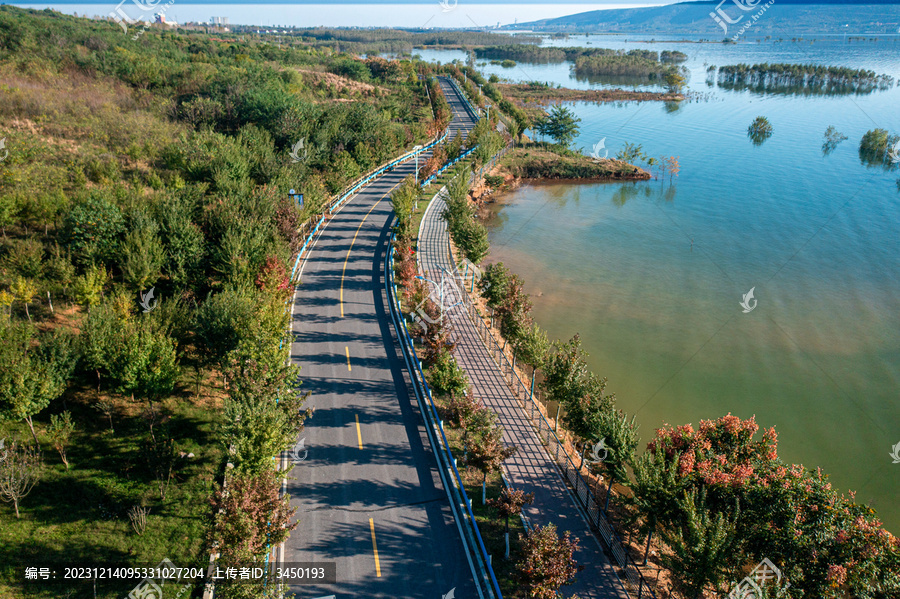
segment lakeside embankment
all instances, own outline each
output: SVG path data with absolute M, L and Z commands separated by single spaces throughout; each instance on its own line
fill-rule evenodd
M 647 171 L 625 161 L 608 158 L 594 158 L 567 150 L 562 153 L 545 144 L 533 143 L 511 150 L 485 178 L 482 184 L 475 186 L 472 191 L 473 199 L 480 204 L 498 191 L 508 191 L 516 188 L 525 181 L 534 182 L 582 182 L 627 181 L 650 180 L 651 174 Z

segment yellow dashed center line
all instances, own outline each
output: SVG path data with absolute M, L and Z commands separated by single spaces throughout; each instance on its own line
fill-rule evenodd
M 342 272 L 340 291 L 340 307 L 341 317 L 344 317 L 343 298 L 343 290 L 345 274 L 351 251 L 357 237 L 362 227 L 369 215 L 385 198 L 389 196 L 392 191 L 402 183 L 402 180 L 396 184 L 381 198 L 373 205 L 363 218 L 352 239 L 349 247 L 347 253 L 343 267 Z
M 371 517 L 369 520 L 370 525 L 373 548 L 376 570 L 376 577 L 381 577 L 380 563 L 379 558 L 376 541 L 374 521 Z
M 356 421 L 356 425 L 358 440 L 358 444 L 360 451 L 361 449 L 362 451 L 363 447 L 361 436 L 361 432 L 358 414 L 355 415 Z
M 349 348 L 348 346 L 345 346 L 347 361 L 348 371 L 352 371 L 351 365 L 350 361 Z

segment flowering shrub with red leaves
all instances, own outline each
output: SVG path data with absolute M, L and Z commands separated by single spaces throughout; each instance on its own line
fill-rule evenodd
M 809 470 L 800 465 L 785 464 L 777 457 L 777 434 L 773 428 L 764 430 L 761 436 L 755 418 L 744 420 L 730 414 L 714 421 L 702 420 L 698 431 L 690 425 L 659 428 L 646 453 L 635 465 L 634 503 L 651 529 L 670 534 L 683 526 L 684 514 L 679 502 L 685 493 L 705 491 L 709 511 L 736 518 L 736 534 L 742 548 L 724 568 L 736 573 L 767 558 L 778 564 L 792 585 L 784 597 L 842 598 L 847 597 L 883 598 L 900 597 L 900 541 L 884 529 L 871 508 L 854 503 L 852 492 L 848 497 L 835 491 L 821 470 Z M 683 564 L 684 571 L 692 570 L 691 564 Z
M 265 262 L 261 267 L 256 278 L 256 285 L 258 289 L 271 293 L 285 301 L 289 298 L 293 288 L 292 288 L 285 265 L 276 257 L 271 255 L 266 258 Z
M 578 547 L 578 539 L 572 539 L 568 530 L 559 538 L 556 528 L 552 523 L 542 527 L 531 528 L 526 536 L 520 534 L 520 540 L 523 544 L 521 561 L 517 563 L 517 577 L 525 589 L 526 596 L 530 599 L 557 599 L 560 587 L 572 583 L 578 571 L 585 567 L 576 564 L 574 554 Z

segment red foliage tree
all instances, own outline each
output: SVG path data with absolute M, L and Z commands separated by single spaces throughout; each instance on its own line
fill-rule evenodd
M 576 573 L 584 567 L 577 564 L 573 556 L 578 547 L 577 540 L 572 540 L 568 531 L 560 538 L 553 523 L 542 527 L 535 527 L 525 536 L 520 535 L 520 540 L 524 543 L 522 560 L 517 564 L 517 577 L 526 586 L 526 596 L 530 599 L 556 599 L 559 588 L 573 582 Z
M 277 257 L 269 255 L 266 259 L 265 263 L 261 266 L 256 278 L 256 284 L 258 289 L 268 292 L 280 297 L 286 301 L 290 296 L 293 289 L 285 266 Z
M 267 547 L 276 545 L 287 539 L 298 522 L 291 522 L 297 508 L 290 506 L 289 495 L 282 496 L 280 479 L 274 471 L 258 474 L 238 473 L 229 478 L 227 488 L 217 490 L 212 499 L 213 513 L 213 524 L 209 533 L 209 541 L 220 555 L 219 559 L 222 564 L 226 565 L 259 561 L 266 553 Z
M 730 517 L 737 515 L 736 530 L 742 549 L 733 556 L 730 567 L 737 569 L 756 564 L 765 558 L 781 565 L 794 590 L 806 597 L 889 596 L 900 592 L 900 541 L 884 529 L 871 508 L 854 503 L 852 493 L 847 497 L 835 491 L 821 470 L 809 470 L 798 464 L 786 464 L 777 457 L 777 436 L 774 428 L 764 430 L 761 438 L 755 438 L 759 428 L 754 418 L 744 420 L 729 414 L 714 421 L 702 420 L 698 431 L 689 425 L 658 429 L 656 436 L 648 445 L 648 451 L 635 467 L 636 481 L 632 488 L 638 508 L 664 531 L 678 528 L 685 517 L 676 501 L 685 494 L 705 491 L 709 512 Z

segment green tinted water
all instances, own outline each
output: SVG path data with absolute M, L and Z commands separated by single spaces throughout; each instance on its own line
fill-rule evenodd
M 490 261 L 502 261 L 523 276 L 534 299 L 536 320 L 556 339 L 581 333 L 594 371 L 606 377 L 622 408 L 636 415 L 646 442 L 662 424 L 695 423 L 730 413 L 778 428 L 780 455 L 788 461 L 823 467 L 840 490 L 858 490 L 858 500 L 873 504 L 893 532 L 900 532 L 900 511 L 893 500 L 900 488 L 900 468 L 888 454 L 900 438 L 900 193 L 895 182 L 900 173 L 862 165 L 856 149 L 864 132 L 877 126 L 900 133 L 899 89 L 859 96 L 809 98 L 716 90 L 701 83 L 697 88 L 713 92 L 711 101 L 687 103 L 674 112 L 654 103 L 622 106 L 573 105 L 583 122 L 577 145 L 588 151 L 602 138 L 612 155 L 626 142 L 643 144 L 644 152 L 679 156 L 682 171 L 678 178 L 636 183 L 526 186 L 495 206 L 488 222 L 492 247 Z M 756 115 L 767 115 L 776 133 L 759 148 L 748 141 L 746 128 Z M 869 59 L 882 72 L 900 76 L 897 53 L 873 51 Z M 823 132 L 831 124 L 849 137 L 829 156 L 822 154 Z M 838 47 L 818 57 L 836 65 L 863 61 L 849 56 L 842 63 Z M 758 305 L 745 315 L 739 302 L 752 287 Z

